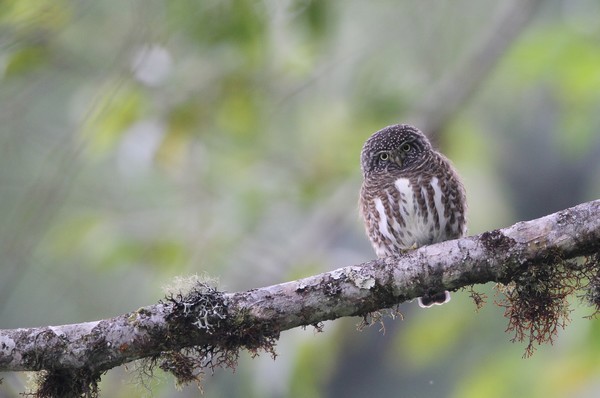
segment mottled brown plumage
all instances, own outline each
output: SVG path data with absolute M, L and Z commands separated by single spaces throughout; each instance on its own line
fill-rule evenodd
M 464 188 L 456 172 L 447 158 L 433 149 L 426 136 L 415 127 L 401 124 L 387 127 L 373 134 L 364 144 L 361 154 L 361 167 L 364 178 L 360 193 L 360 210 L 367 234 L 378 257 L 397 255 L 404 251 L 426 245 L 460 237 L 466 233 L 466 222 L 465 218 L 466 204 Z M 450 298 L 449 292 L 433 292 L 419 299 L 419 305 L 426 307 L 447 302 Z

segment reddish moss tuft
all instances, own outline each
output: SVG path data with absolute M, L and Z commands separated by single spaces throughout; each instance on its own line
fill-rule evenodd
M 560 328 L 564 328 L 570 321 L 570 311 L 568 297 L 578 291 L 584 291 L 583 297 L 594 306 L 595 312 L 592 316 L 600 314 L 600 269 L 597 255 L 578 261 L 561 260 L 559 255 L 554 254 L 548 263 L 527 265 L 524 272 L 514 276 L 513 281 L 506 285 L 498 285 L 498 290 L 505 296 L 496 303 L 505 309 L 505 315 L 509 321 L 507 331 L 515 334 L 511 341 L 528 342 L 523 356 L 528 357 L 534 353 L 536 344 L 548 343 L 552 344 Z

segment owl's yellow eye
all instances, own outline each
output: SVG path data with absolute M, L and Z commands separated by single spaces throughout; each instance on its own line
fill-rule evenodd
M 379 159 L 383 161 L 387 161 L 389 158 L 389 154 L 385 152 L 379 154 Z
M 410 151 L 411 147 L 411 145 L 407 143 L 406 143 L 402 145 L 401 148 L 402 151 L 406 152 Z

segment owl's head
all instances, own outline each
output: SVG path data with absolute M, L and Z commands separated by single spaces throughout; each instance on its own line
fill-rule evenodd
M 415 170 L 424 165 L 430 157 L 433 151 L 431 144 L 425 135 L 419 130 L 411 125 L 401 124 L 386 127 L 374 133 L 365 143 L 361 152 L 361 169 L 365 178 L 373 174 L 390 173 L 401 173 L 407 171 Z

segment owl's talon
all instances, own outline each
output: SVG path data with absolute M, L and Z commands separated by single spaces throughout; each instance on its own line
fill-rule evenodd
M 398 249 L 400 254 L 406 254 L 418 248 L 419 247 L 415 241 L 411 247 L 404 249 Z

